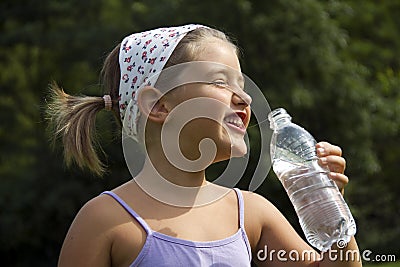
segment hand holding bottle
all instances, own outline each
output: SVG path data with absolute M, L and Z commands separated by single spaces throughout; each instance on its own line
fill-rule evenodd
M 344 193 L 344 187 L 348 184 L 349 180 L 348 178 L 344 173 L 346 166 L 346 160 L 342 156 L 342 149 L 338 146 L 333 145 L 327 142 L 320 142 L 316 144 L 317 157 L 319 157 L 319 161 L 318 161 L 321 166 L 327 166 L 330 171 L 329 176 L 335 182 L 343 196 Z

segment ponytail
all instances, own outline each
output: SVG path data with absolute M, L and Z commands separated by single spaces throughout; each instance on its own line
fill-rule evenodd
M 96 153 L 94 135 L 96 114 L 106 106 L 103 97 L 73 96 L 66 94 L 56 83 L 50 84 L 50 102 L 48 103 L 47 116 L 50 125 L 54 131 L 52 139 L 54 143 L 57 138 L 62 138 L 62 142 L 64 147 L 64 157 L 66 165 L 69 166 L 74 162 L 82 169 L 87 168 L 95 174 L 100 176 L 104 173 L 105 167 Z

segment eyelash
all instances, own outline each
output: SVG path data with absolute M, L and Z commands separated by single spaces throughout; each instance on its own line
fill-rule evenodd
M 228 85 L 226 82 L 222 81 L 213 81 L 212 84 L 218 87 L 227 87 Z
M 214 81 L 210 83 L 220 88 L 224 88 L 229 87 L 229 84 L 223 81 Z M 247 91 L 243 89 L 242 89 L 245 93 Z

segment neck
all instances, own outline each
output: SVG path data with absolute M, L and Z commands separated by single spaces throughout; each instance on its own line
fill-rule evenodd
M 199 168 L 199 171 L 191 172 L 174 166 L 163 152 L 161 146 L 154 147 L 154 142 L 151 147 L 148 146 L 147 156 L 142 171 L 133 179 L 142 190 L 155 199 L 159 201 L 173 206 L 184 207 L 194 207 L 206 205 L 219 199 L 228 193 L 230 189 L 216 185 L 212 183 L 208 183 L 205 178 L 205 168 Z
M 176 158 L 181 154 L 175 152 L 171 152 L 167 157 L 165 154 L 161 146 L 153 147 L 148 147 L 147 156 L 141 174 L 142 175 L 162 178 L 173 184 L 180 186 L 189 187 L 198 187 L 206 184 L 205 173 L 205 168 L 200 168 L 200 170 L 193 171 L 189 170 L 185 170 L 186 166 L 183 161 Z

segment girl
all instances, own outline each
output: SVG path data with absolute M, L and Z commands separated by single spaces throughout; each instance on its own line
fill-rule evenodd
M 133 179 L 109 192 L 105 192 L 86 203 L 78 213 L 67 234 L 59 258 L 59 266 L 250 266 L 252 260 L 260 266 L 362 266 L 358 260 L 343 261 L 321 256 L 301 239 L 281 213 L 266 199 L 254 193 L 215 186 L 220 193 L 196 206 L 195 199 L 202 188 L 208 185 L 205 176 L 205 169 L 212 163 L 244 155 L 247 150 L 244 140 L 245 131 L 250 119 L 250 97 L 242 90 L 243 84 L 236 46 L 221 32 L 201 25 L 184 25 L 186 26 L 157 29 L 128 36 L 110 53 L 103 67 L 103 83 L 110 93 L 102 97 L 73 97 L 53 85 L 53 101 L 50 105 L 49 112 L 58 132 L 62 135 L 67 163 L 74 161 L 81 167 L 87 167 L 99 175 L 105 170 L 92 147 L 92 128 L 96 113 L 102 109 L 112 110 L 122 124 L 124 133 L 141 144 L 146 152 L 142 169 Z M 328 165 L 331 171 L 331 176 L 342 191 L 349 179 L 344 175 L 345 161 L 341 156 L 341 148 L 322 141 L 317 146 L 320 163 Z M 269 251 L 297 252 L 314 251 L 315 257 L 282 260 L 282 252 L 280 257 L 260 257 L 267 247 Z M 212 139 L 214 152 L 211 160 L 197 161 L 202 155 L 202 141 Z M 193 67 L 174 70 L 171 76 L 159 72 L 187 63 L 206 62 L 211 68 Z M 188 119 L 176 137 L 176 127 L 182 126 L 178 121 L 188 113 L 201 114 Z M 169 92 L 161 92 L 161 83 L 176 78 Z M 359 252 L 354 236 L 343 250 Z M 202 76 L 208 69 L 213 70 L 224 65 L 224 70 Z M 171 142 L 179 144 L 179 151 L 169 150 Z M 184 105 L 195 99 L 206 101 Z M 186 168 L 185 162 L 199 163 Z M 183 189 L 196 189 L 188 194 Z M 183 81 L 191 74 L 191 82 Z M 182 157 L 173 158 L 180 152 Z M 163 180 L 169 185 L 164 187 Z

